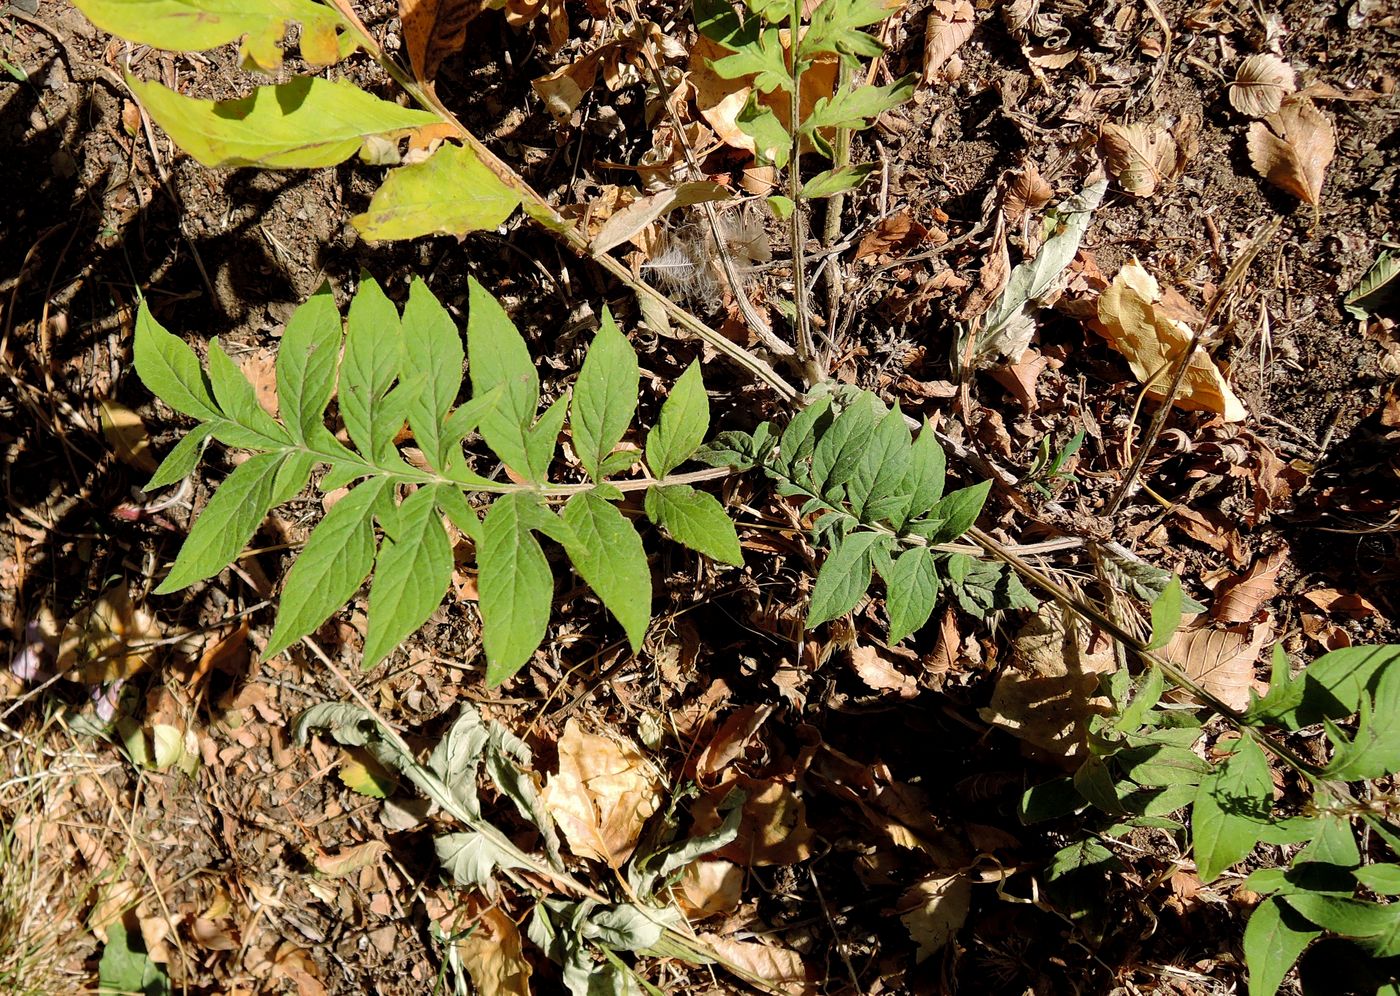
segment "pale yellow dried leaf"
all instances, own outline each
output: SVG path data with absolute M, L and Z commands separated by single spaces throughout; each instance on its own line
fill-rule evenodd
M 334 852 L 328 852 L 317 855 L 313 861 L 313 866 L 319 874 L 329 877 L 344 877 L 376 864 L 388 850 L 388 845 L 382 840 L 371 840 L 346 847 Z
M 95 602 L 75 615 L 64 628 L 58 649 L 57 668 L 60 673 L 76 671 L 78 679 L 89 684 L 97 684 L 131 676 L 148 666 L 154 655 L 156 642 L 162 635 L 152 614 L 145 609 L 133 606 L 127 587 L 120 582 L 110 588 Z
M 568 123 L 585 95 L 595 84 L 600 63 L 600 54 L 595 52 L 576 61 L 552 73 L 533 80 L 531 86 L 544 101 L 546 108 L 556 121 Z
M 1014 641 L 1011 661 L 998 678 L 989 705 L 978 711 L 985 722 L 1004 728 L 1029 745 L 1057 759 L 1077 760 L 1086 753 L 1087 726 L 1091 716 L 1107 714 L 1112 704 L 1098 692 L 1100 674 L 1113 671 L 1117 664 L 1111 651 L 1089 652 L 1087 628 L 1080 624 L 1067 625 L 1064 610 L 1048 602 L 1019 631 Z
M 544 803 L 554 817 L 574 855 L 601 860 L 616 869 L 622 866 L 634 849 L 645 821 L 660 807 L 662 796 L 659 776 L 637 748 L 609 737 L 587 733 L 576 720 L 570 719 L 558 744 L 560 771 L 551 776 L 543 792 Z
M 966 920 L 970 907 L 971 881 L 965 872 L 946 876 L 935 875 L 918 882 L 902 895 L 897 906 L 902 921 L 916 945 L 915 963 L 921 963 L 943 948 L 956 934 Z
M 1135 260 L 1124 265 L 1109 286 L 1098 298 L 1098 320 L 1090 323 L 1127 361 L 1136 379 L 1142 384 L 1153 378 L 1148 394 L 1161 399 L 1169 382 L 1171 364 L 1191 342 L 1193 332 L 1185 322 L 1169 316 L 1163 306 L 1163 294 L 1156 280 Z M 1180 408 L 1218 412 L 1230 423 L 1246 419 L 1246 411 L 1210 357 L 1198 348 L 1191 359 L 1181 386 L 1174 400 Z
M 1109 124 L 1104 125 L 1101 137 L 1107 168 L 1125 192 L 1138 197 L 1150 197 L 1174 168 L 1178 156 L 1175 140 L 1163 129 L 1154 124 L 1137 123 L 1124 126 Z
M 1249 57 L 1242 61 L 1228 87 L 1228 99 L 1236 110 L 1251 117 L 1262 118 L 1278 111 L 1285 97 L 1296 90 L 1296 80 L 1293 69 L 1287 62 L 1272 54 L 1260 53 Z
M 532 969 L 524 956 L 521 935 L 515 922 L 500 909 L 493 906 L 482 913 L 471 933 L 455 942 L 455 946 L 478 992 L 503 996 L 529 996 Z
M 727 962 L 739 966 L 785 993 L 800 996 L 817 992 L 812 975 L 807 969 L 802 955 L 792 949 L 750 941 L 743 941 L 713 934 L 701 933 L 697 938 Z
M 929 12 L 926 24 L 923 73 L 924 83 L 932 83 L 939 72 L 953 55 L 972 35 L 975 25 L 975 10 L 969 0 L 934 0 Z
M 860 680 L 874 691 L 891 692 L 896 698 L 911 699 L 918 696 L 919 688 L 915 679 L 901 671 L 875 647 L 859 645 L 852 648 L 851 653 L 852 666 Z
M 637 241 L 642 232 L 654 222 L 672 211 L 699 203 L 723 200 L 730 196 L 728 187 L 708 181 L 691 181 L 670 189 L 642 196 L 612 215 L 599 231 L 593 242 L 592 251 L 597 254 L 605 253 L 627 241 Z
M 703 858 L 692 862 L 684 868 L 674 895 L 679 906 L 689 919 L 695 920 L 732 911 L 738 906 L 742 898 L 743 872 L 739 866 L 727 860 Z
M 1223 627 L 1213 626 L 1203 619 L 1177 632 L 1161 653 L 1184 670 L 1187 675 L 1231 708 L 1242 710 L 1248 707 L 1250 700 L 1249 692 L 1254 680 L 1254 665 L 1273 634 L 1272 620 L 1267 619 L 1258 625 Z
M 139 415 L 117 402 L 103 399 L 99 405 L 101 426 L 104 436 L 120 461 L 144 473 L 153 473 L 158 465 L 150 450 L 147 430 Z
M 1318 205 L 1328 166 L 1336 154 L 1336 133 L 1331 119 L 1310 101 L 1285 101 L 1277 112 L 1251 124 L 1248 136 L 1248 148 L 1252 165 L 1260 175 L 1270 183 L 1311 205 Z

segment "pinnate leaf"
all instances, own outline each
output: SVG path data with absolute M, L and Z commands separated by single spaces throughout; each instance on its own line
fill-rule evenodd
M 717 499 L 688 485 L 660 485 L 648 488 L 645 498 L 645 512 L 651 521 L 663 527 L 678 542 L 717 561 L 742 567 L 742 554 L 734 526 Z
M 553 578 L 541 548 L 531 531 L 531 525 L 543 511 L 532 496 L 508 494 L 495 501 L 486 515 L 477 554 L 479 573 L 479 608 L 482 618 L 482 637 L 488 661 L 486 682 L 493 687 L 510 678 L 527 662 L 544 637 L 552 604 Z
M 868 589 L 872 574 L 872 546 L 883 538 L 877 533 L 863 530 L 852 533 L 840 540 L 823 563 L 815 583 L 805 625 L 808 630 L 851 611 Z
M 570 418 L 574 448 L 585 469 L 593 480 L 601 480 L 603 463 L 621 439 L 635 411 L 639 379 L 639 373 L 636 355 L 627 339 L 618 329 L 610 313 L 605 308 L 600 328 L 589 349 L 573 392 Z
M 330 81 L 314 77 L 299 77 L 283 84 L 259 87 L 248 97 L 218 102 L 186 97 L 155 82 L 146 82 L 127 76 L 128 85 L 152 117 L 181 148 L 206 167 L 253 166 L 276 169 L 305 168 L 334 165 L 354 155 L 369 136 L 409 129 L 437 122 L 435 115 L 382 100 L 346 81 Z
M 675 383 L 662 406 L 657 426 L 648 434 L 646 442 L 647 463 L 656 477 L 663 478 L 692 455 L 704 440 L 709 428 L 709 403 L 698 363 L 693 362 Z
M 296 441 L 306 445 L 313 445 L 324 431 L 324 411 L 334 392 L 341 345 L 342 322 L 328 283 L 324 285 L 294 312 L 283 333 L 276 361 L 276 377 L 280 416 L 286 423 Z
M 400 505 L 393 535 L 387 535 L 382 542 L 369 595 L 368 628 L 364 649 L 363 667 L 367 670 L 380 662 L 405 638 L 421 626 L 438 606 L 449 585 L 453 563 L 452 550 L 437 508 L 433 488 L 422 488 L 411 495 Z
M 593 492 L 582 492 L 573 496 L 564 507 L 562 518 L 572 531 L 574 541 L 565 546 L 574 567 L 623 627 L 634 651 L 639 650 L 649 622 L 652 591 L 651 575 L 641 540 L 634 527 L 613 504 Z

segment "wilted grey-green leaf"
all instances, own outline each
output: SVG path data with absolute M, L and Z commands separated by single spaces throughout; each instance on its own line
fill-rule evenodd
M 459 885 L 469 888 L 482 889 L 491 884 L 495 872 L 499 870 L 529 867 L 519 861 L 516 854 L 481 832 L 458 832 L 438 836 L 433 840 L 434 849 L 440 863 Z

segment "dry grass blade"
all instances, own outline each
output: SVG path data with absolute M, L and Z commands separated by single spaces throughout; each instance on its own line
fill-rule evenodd
M 1309 101 L 1288 101 L 1276 112 L 1249 127 L 1248 146 L 1251 162 L 1258 173 L 1275 186 L 1314 206 L 1318 205 L 1327 170 L 1336 153 L 1336 133 L 1331 119 Z
M 1235 109 L 1251 117 L 1262 118 L 1275 113 L 1279 110 L 1285 97 L 1296 90 L 1296 80 L 1293 70 L 1288 63 L 1274 55 L 1263 53 L 1247 57 L 1237 69 L 1235 77 L 1228 85 L 1228 99 Z
M 458 52 L 465 46 L 467 26 L 485 8 L 481 0 L 400 0 L 400 12 L 404 38 L 415 79 L 426 85 L 431 85 L 442 62 L 445 58 Z

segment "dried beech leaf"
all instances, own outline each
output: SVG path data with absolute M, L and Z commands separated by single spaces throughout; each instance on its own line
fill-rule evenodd
M 1140 383 L 1156 378 L 1148 394 L 1160 398 L 1164 392 L 1170 369 L 1169 364 L 1191 343 L 1191 328 L 1180 320 L 1170 317 L 1162 306 L 1164 296 L 1156 280 L 1135 260 L 1123 266 L 1108 288 L 1099 296 L 1097 320 L 1089 324 L 1126 358 L 1134 375 Z M 1217 412 L 1230 422 L 1242 421 L 1248 414 L 1210 357 L 1199 348 L 1191 358 L 1185 377 L 1174 401 L 1179 407 Z
M 1231 708 L 1242 710 L 1248 707 L 1254 678 L 1254 666 L 1263 648 L 1273 636 L 1272 619 L 1253 626 L 1214 627 L 1202 620 L 1187 628 L 1180 629 L 1161 652 L 1163 656 L 1178 664 L 1188 676 Z
M 1244 575 L 1222 583 L 1216 590 L 1211 612 L 1212 617 L 1218 621 L 1228 623 L 1247 623 L 1253 620 L 1263 605 L 1278 593 L 1278 575 L 1286 560 L 1286 551 L 1278 550 L 1253 564 Z
M 544 803 L 560 827 L 572 851 L 580 857 L 599 859 L 615 869 L 620 868 L 634 849 L 644 823 L 661 804 L 660 779 L 637 748 L 604 736 L 585 733 L 577 721 L 570 719 L 558 744 L 560 771 L 549 779 L 543 794 Z
M 1262 53 L 1247 57 L 1237 68 L 1235 77 L 1228 86 L 1228 99 L 1235 109 L 1251 117 L 1262 118 L 1277 112 L 1286 96 L 1296 91 L 1296 81 L 1293 69 L 1287 62 L 1272 54 Z
M 1275 113 L 1250 125 L 1248 137 L 1248 148 L 1252 165 L 1262 177 L 1275 186 L 1314 206 L 1318 206 L 1327 168 L 1336 153 L 1336 134 L 1331 119 L 1309 101 L 1287 101 Z
M 802 955 L 792 949 L 765 944 L 755 941 L 742 941 L 713 934 L 700 933 L 697 939 L 729 962 L 746 970 L 780 991 L 798 996 L 817 992 L 813 976 L 806 967 Z
M 499 908 L 492 907 L 482 913 L 471 932 L 455 941 L 454 946 L 469 974 L 477 992 L 503 996 L 529 996 L 532 969 L 524 955 L 520 932 L 514 921 Z
M 958 873 L 950 876 L 935 875 L 918 882 L 902 895 L 897 906 L 902 921 L 917 946 L 914 962 L 921 963 L 943 948 L 956 934 L 966 920 L 970 908 L 971 882 L 966 873 Z
M 972 35 L 975 25 L 975 10 L 969 0 L 934 0 L 929 12 L 926 24 L 923 75 L 924 83 L 931 83 L 952 56 Z
M 1105 124 L 1101 136 L 1107 167 L 1125 192 L 1138 197 L 1150 197 L 1161 182 L 1174 171 L 1177 160 L 1177 147 L 1174 139 L 1163 129 L 1153 124 L 1140 123 L 1124 126 Z
M 404 41 L 415 78 L 422 83 L 432 83 L 443 59 L 460 51 L 465 46 L 467 25 L 486 7 L 480 0 L 400 0 L 399 5 Z

